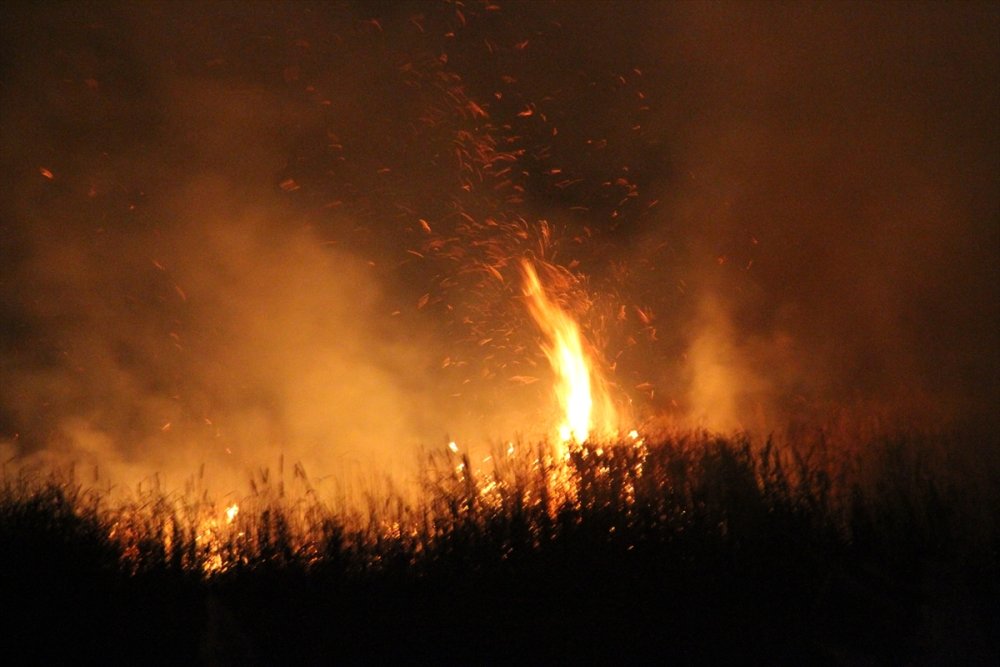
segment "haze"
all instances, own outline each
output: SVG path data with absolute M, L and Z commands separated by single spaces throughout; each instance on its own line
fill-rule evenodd
M 723 429 L 772 430 L 847 406 L 891 412 L 896 418 L 997 426 L 1000 331 L 1000 146 L 998 142 L 1000 11 L 995 4 L 702 3 L 168 3 L 7 4 L 2 11 L 0 269 L 0 435 L 5 460 L 43 459 L 100 465 L 131 481 L 160 470 L 186 476 L 203 464 L 232 484 L 281 455 L 322 476 L 399 468 L 423 446 L 538 436 L 552 423 L 551 377 L 520 291 L 518 264 L 527 255 L 548 264 L 543 277 L 583 325 L 619 397 L 638 421 L 653 417 Z

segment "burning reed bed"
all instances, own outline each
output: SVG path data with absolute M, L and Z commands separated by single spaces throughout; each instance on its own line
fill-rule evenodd
M 317 494 L 298 465 L 289 483 L 261 472 L 247 497 L 218 500 L 196 490 L 171 495 L 152 484 L 121 500 L 87 487 L 72 474 L 6 474 L 0 494 L 0 586 L 4 600 L 4 629 L 32 660 L 94 656 L 106 661 L 224 664 L 320 664 L 332 661 L 375 662 L 387 659 L 473 663 L 505 660 L 615 662 L 630 658 L 729 663 L 988 662 L 997 659 L 1000 484 L 990 461 L 970 466 L 962 452 L 991 451 L 996 444 L 955 436 L 877 438 L 852 446 L 824 434 L 767 443 L 699 432 L 586 446 L 503 445 L 477 467 L 467 455 L 450 449 L 425 454 L 418 493 L 371 492 L 362 505 L 331 504 Z

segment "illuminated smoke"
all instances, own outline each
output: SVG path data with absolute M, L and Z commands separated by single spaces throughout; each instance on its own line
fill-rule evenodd
M 592 373 L 643 415 L 718 428 L 776 428 L 835 406 L 877 404 L 912 420 L 922 415 L 995 423 L 1000 389 L 1000 268 L 997 8 L 993 5 L 785 5 L 670 3 L 450 3 L 333 5 L 121 4 L 4 7 L 1 90 L 4 194 L 0 207 L 0 446 L 4 455 L 98 464 L 135 480 L 158 470 L 184 476 L 204 463 L 234 483 L 282 454 L 322 474 L 356 475 L 365 465 L 392 468 L 422 445 L 536 436 L 551 427 L 535 323 L 524 305 L 520 257 L 535 257 L 546 289 L 587 335 Z

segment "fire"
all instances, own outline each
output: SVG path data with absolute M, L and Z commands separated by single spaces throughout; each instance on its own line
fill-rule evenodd
M 563 443 L 573 442 L 581 444 L 587 441 L 597 426 L 602 431 L 613 432 L 614 410 L 605 390 L 601 375 L 593 365 L 584 345 L 584 341 L 577 323 L 546 293 L 532 264 L 525 259 L 521 264 L 525 282 L 524 293 L 528 298 L 529 310 L 548 341 L 541 346 L 556 374 L 556 395 L 563 414 L 562 421 L 558 428 L 559 439 Z M 595 424 L 595 391 L 599 397 L 601 423 Z

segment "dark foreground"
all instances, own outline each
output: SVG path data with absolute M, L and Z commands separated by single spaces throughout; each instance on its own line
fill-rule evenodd
M 213 547 L 226 566 L 205 577 L 206 550 L 176 504 L 150 503 L 114 511 L 73 482 L 7 480 L 0 509 L 0 594 L 5 652 L 19 663 L 183 664 L 508 663 L 881 664 L 1000 664 L 1000 585 L 997 478 L 988 460 L 969 467 L 933 453 L 956 442 L 882 439 L 859 455 L 833 457 L 814 442 L 806 452 L 702 435 L 665 438 L 660 444 L 575 453 L 571 461 L 573 497 L 559 494 L 568 482 L 528 459 L 506 462 L 480 478 L 463 477 L 460 457 L 431 457 L 422 501 L 414 505 L 372 502 L 369 516 L 349 518 L 316 504 L 306 507 L 260 493 L 255 510 L 243 510 L 234 530 Z M 996 442 L 965 443 L 966 450 L 995 451 Z M 130 539 L 120 537 L 131 519 Z

